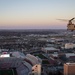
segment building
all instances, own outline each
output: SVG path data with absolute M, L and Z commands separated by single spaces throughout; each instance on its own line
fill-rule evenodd
M 75 53 L 65 53 L 65 54 L 67 58 L 72 57 L 74 57 L 75 55 Z
M 75 63 L 67 63 L 65 64 L 64 65 L 64 75 L 75 75 Z
M 60 50 L 53 47 L 44 47 L 46 48 L 42 48 L 42 51 L 46 53 L 51 53 L 58 52 Z
M 66 43 L 65 45 L 65 49 L 71 49 L 75 48 L 75 44 L 71 43 Z

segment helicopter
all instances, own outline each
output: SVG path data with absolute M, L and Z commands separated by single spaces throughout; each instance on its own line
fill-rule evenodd
M 74 21 L 75 18 L 73 18 L 69 20 L 61 19 L 59 19 L 57 20 L 68 21 L 67 27 L 67 31 L 68 30 L 74 31 L 75 29 L 75 24 L 73 23 L 75 20 Z

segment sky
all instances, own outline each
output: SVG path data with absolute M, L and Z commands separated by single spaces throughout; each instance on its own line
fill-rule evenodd
M 69 22 L 65 22 L 57 20 L 58 19 L 68 19 L 68 20 L 74 17 L 75 17 L 75 0 L 0 0 L 0 29 L 66 29 L 67 27 L 67 23 Z

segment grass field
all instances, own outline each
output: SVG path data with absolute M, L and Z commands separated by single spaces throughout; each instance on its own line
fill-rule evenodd
M 17 75 L 16 69 L 3 69 L 1 70 L 0 71 L 0 75 Z

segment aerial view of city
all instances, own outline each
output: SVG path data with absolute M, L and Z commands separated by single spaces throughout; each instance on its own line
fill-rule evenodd
M 75 0 L 0 0 L 0 75 L 75 75 Z

